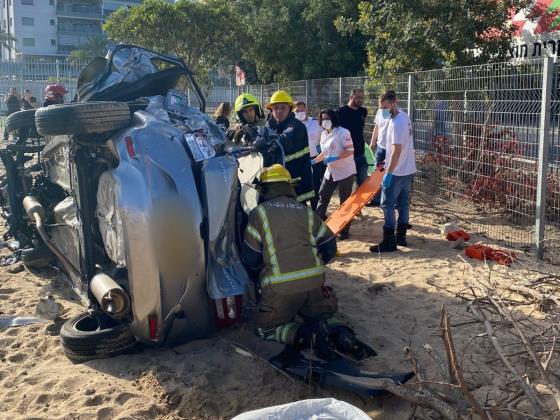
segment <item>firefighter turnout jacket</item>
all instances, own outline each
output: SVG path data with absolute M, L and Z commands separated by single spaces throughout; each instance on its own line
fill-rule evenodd
M 289 196 L 279 195 L 260 204 L 250 213 L 244 236 L 242 251 L 243 260 L 248 268 L 259 271 L 259 279 L 262 288 L 272 288 L 276 294 L 291 294 L 304 292 L 321 287 L 324 283 L 324 265 L 336 254 L 336 239 L 333 233 L 314 211 Z
M 290 113 L 287 119 L 279 124 L 273 117 L 268 120 L 267 127 L 273 130 L 280 135 L 279 140 L 284 150 L 285 156 L 285 166 L 291 174 L 293 178 L 300 178 L 299 184 L 296 187 L 297 201 L 302 202 L 312 199 L 315 195 L 313 184 L 313 179 L 311 169 L 310 157 L 307 130 L 304 124 L 300 121 L 296 119 L 294 114 Z M 269 166 L 270 163 L 265 162 L 265 166 Z

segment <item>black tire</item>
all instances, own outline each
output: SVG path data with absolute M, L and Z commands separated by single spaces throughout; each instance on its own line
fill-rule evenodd
M 100 312 L 89 313 L 85 312 L 66 321 L 63 325 L 60 331 L 60 339 L 63 350 L 65 354 L 69 359 L 80 362 L 96 359 L 112 357 L 130 350 L 137 345 L 136 339 L 131 332 L 128 323 L 123 322 L 119 323 Z
M 9 133 L 18 130 L 27 130 L 35 128 L 35 115 L 36 109 L 26 110 L 20 111 L 13 113 L 7 117 L 6 122 L 6 128 Z
M 49 250 L 47 246 L 43 244 L 35 248 L 28 249 L 22 250 L 21 255 L 21 259 L 24 265 L 29 268 L 41 268 L 45 267 L 49 265 L 55 261 L 55 257 L 53 253 Z
M 43 136 L 50 135 L 68 135 L 92 133 L 101 133 L 113 131 L 126 127 L 130 124 L 130 111 L 127 103 L 117 102 L 91 102 L 87 103 L 77 103 L 56 105 L 40 108 L 35 112 L 35 122 L 38 133 Z

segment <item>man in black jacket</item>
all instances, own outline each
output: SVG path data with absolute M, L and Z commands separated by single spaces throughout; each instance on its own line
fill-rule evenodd
M 283 151 L 284 155 L 285 166 L 295 179 L 299 178 L 299 183 L 296 188 L 297 198 L 297 202 L 304 202 L 312 199 L 315 195 L 314 191 L 307 131 L 305 125 L 300 121 L 296 119 L 292 111 L 294 103 L 291 97 L 287 92 L 281 91 L 277 91 L 272 96 L 270 102 L 267 107 L 271 112 L 272 117 L 268 121 L 266 127 L 278 134 L 278 139 Z M 265 166 L 269 166 L 275 163 L 283 163 L 281 162 L 267 160 L 265 155 Z

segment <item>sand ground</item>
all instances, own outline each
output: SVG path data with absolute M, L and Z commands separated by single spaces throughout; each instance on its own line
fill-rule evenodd
M 29 325 L 0 331 L 0 418 L 9 419 L 27 418 L 70 419 L 131 419 L 164 418 L 214 419 L 229 418 L 244 411 L 306 398 L 334 396 L 352 403 L 379 419 L 412 419 L 413 406 L 392 396 L 370 400 L 331 390 L 320 389 L 285 378 L 260 361 L 239 354 L 220 336 L 194 342 L 172 349 L 144 349 L 134 354 L 76 364 L 67 359 L 60 348 L 58 336 L 49 334 L 46 325 Z M 328 266 L 327 282 L 334 286 L 340 302 L 340 316 L 379 352 L 379 356 L 367 363 L 368 368 L 379 370 L 407 370 L 411 367 L 402 352 L 405 344 L 413 348 L 427 373 L 434 379 L 442 380 L 435 364 L 422 349 L 423 344 L 429 344 L 441 354 L 445 354 L 439 332 L 441 304 L 445 304 L 450 313 L 457 350 L 461 356 L 469 346 L 464 363 L 465 375 L 477 398 L 489 405 L 504 397 L 510 387 L 502 377 L 500 369 L 490 363 L 496 356 L 486 339 L 471 339 L 484 331 L 480 324 L 468 324 L 465 302 L 455 296 L 475 274 L 506 285 L 515 276 L 532 276 L 530 269 L 559 273 L 559 267 L 534 262 L 531 257 L 521 256 L 518 264 L 511 268 L 472 261 L 470 267 L 458 257 L 464 253 L 454 249 L 441 236 L 439 228 L 446 219 L 425 208 L 415 207 L 412 220 L 415 229 L 409 232 L 409 247 L 391 255 L 374 256 L 368 250 L 369 244 L 380 239 L 382 222 L 379 209 L 366 208 L 352 227 L 350 240 L 340 243 L 339 247 L 343 255 Z M 50 269 L 9 274 L 5 266 L 0 271 L 0 314 L 33 315 L 39 297 L 50 291 L 64 308 L 62 318 L 66 319 L 84 310 L 64 284 L 60 273 Z M 537 312 L 530 312 L 536 323 L 543 317 Z M 415 416 L 424 418 L 429 414 L 417 410 Z M 558 364 L 552 364 L 550 369 L 558 369 Z

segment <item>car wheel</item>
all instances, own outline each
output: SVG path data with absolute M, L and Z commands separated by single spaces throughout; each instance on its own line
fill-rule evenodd
M 88 311 L 72 318 L 65 322 L 62 327 L 60 333 L 60 339 L 63 350 L 65 354 L 69 359 L 80 362 L 102 358 L 112 357 L 130 350 L 138 343 L 130 330 L 128 323 L 116 321 L 101 312 L 90 312 Z
M 18 130 L 27 130 L 35 128 L 35 115 L 36 109 L 26 110 L 20 111 L 13 113 L 7 117 L 6 122 L 6 128 L 9 133 Z
M 49 250 L 47 246 L 43 244 L 37 247 L 29 249 L 22 250 L 21 255 L 21 259 L 24 265 L 28 268 L 42 268 L 47 266 L 52 263 L 55 259 L 54 254 Z
M 39 108 L 35 114 L 35 122 L 38 133 L 43 136 L 50 135 L 70 135 L 92 133 L 102 133 L 116 130 L 129 126 L 131 117 L 129 108 L 126 103 L 118 102 L 92 102 L 88 103 L 76 103 L 55 105 Z

